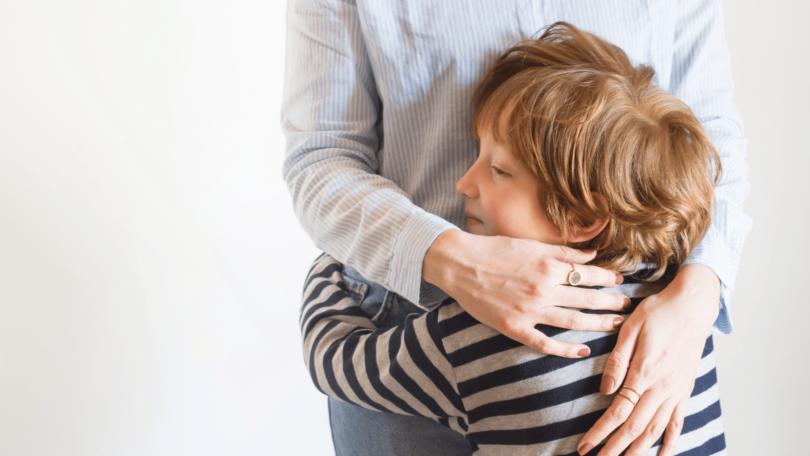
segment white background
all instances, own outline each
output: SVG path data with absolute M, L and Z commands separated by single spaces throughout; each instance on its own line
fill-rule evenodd
M 285 144 L 279 125 L 284 49 L 284 1 L 80 0 L 0 0 L 0 455 L 332 455 L 325 398 L 310 383 L 299 349 L 298 304 L 304 274 L 317 253 L 296 220 L 280 173 Z M 810 148 L 809 9 L 804 1 L 736 1 L 725 4 L 727 35 L 737 87 L 735 98 L 746 124 L 752 191 L 745 210 L 756 221 L 744 250 L 732 307 L 737 330 L 731 338 L 717 338 L 719 372 L 730 455 L 806 454 L 810 412 L 807 323 L 810 316 L 806 287 L 808 277 Z

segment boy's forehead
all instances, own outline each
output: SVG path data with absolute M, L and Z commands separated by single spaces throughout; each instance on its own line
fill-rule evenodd
M 514 109 L 516 102 L 512 100 L 504 102 L 491 104 L 486 111 L 481 114 L 479 129 L 482 138 L 487 132 L 491 134 L 496 141 L 500 143 L 506 144 L 510 128 L 510 118 Z
M 505 136 L 498 138 L 495 134 L 495 130 L 487 126 L 481 129 L 480 147 L 485 149 L 490 158 L 504 165 L 519 166 L 519 161 L 510 148 L 510 145 Z M 480 157 L 481 150 L 479 149 L 478 153 Z

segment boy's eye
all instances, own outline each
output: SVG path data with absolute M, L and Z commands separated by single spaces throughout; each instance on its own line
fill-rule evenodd
M 509 174 L 496 166 L 491 166 L 492 169 L 496 174 L 501 175 L 507 175 Z

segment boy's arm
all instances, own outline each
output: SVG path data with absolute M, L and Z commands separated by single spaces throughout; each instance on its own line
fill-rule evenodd
M 315 386 L 325 394 L 368 409 L 407 415 L 418 415 L 433 419 L 461 433 L 467 433 L 466 417 L 452 367 L 446 356 L 439 334 L 438 312 L 429 312 L 420 316 L 411 315 L 402 326 L 388 329 L 377 329 L 369 318 L 351 298 L 343 283 L 340 264 L 325 253 L 315 263 L 306 281 L 300 319 L 306 363 Z
M 670 91 L 689 105 L 712 139 L 719 153 L 722 166 L 721 178 L 715 189 L 715 199 L 712 209 L 712 223 L 706 236 L 683 264 L 699 263 L 711 269 L 721 281 L 720 312 L 713 329 L 727 335 L 733 328 L 729 310 L 729 298 L 734 286 L 743 244 L 752 224 L 750 217 L 743 213 L 743 204 L 750 191 L 748 176 L 749 171 L 745 159 L 747 145 L 742 121 L 738 111 L 731 99 L 734 89 L 731 72 L 729 51 L 725 40 L 721 1 L 716 0 L 694 0 L 683 5 L 675 30 L 675 47 Z

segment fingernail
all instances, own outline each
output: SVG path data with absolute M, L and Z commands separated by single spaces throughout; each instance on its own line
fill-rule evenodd
M 617 285 L 623 283 L 624 279 L 625 278 L 621 275 L 616 274 L 616 280 L 615 282 Z
M 624 321 L 624 319 L 620 317 L 616 317 L 613 322 L 613 324 L 614 328 L 619 327 Z
M 585 357 L 589 355 L 590 353 L 590 349 L 588 348 L 583 348 L 578 351 L 578 356 L 583 357 Z
M 593 445 L 589 443 L 583 443 L 578 447 L 577 452 L 582 456 L 588 453 L 593 447 Z
M 625 310 L 630 308 L 632 306 L 632 302 L 630 299 L 630 298 L 625 297 L 624 302 L 624 308 Z
M 607 375 L 603 375 L 600 387 L 600 391 L 604 394 L 609 394 L 612 392 L 614 385 L 614 380 L 611 376 Z

